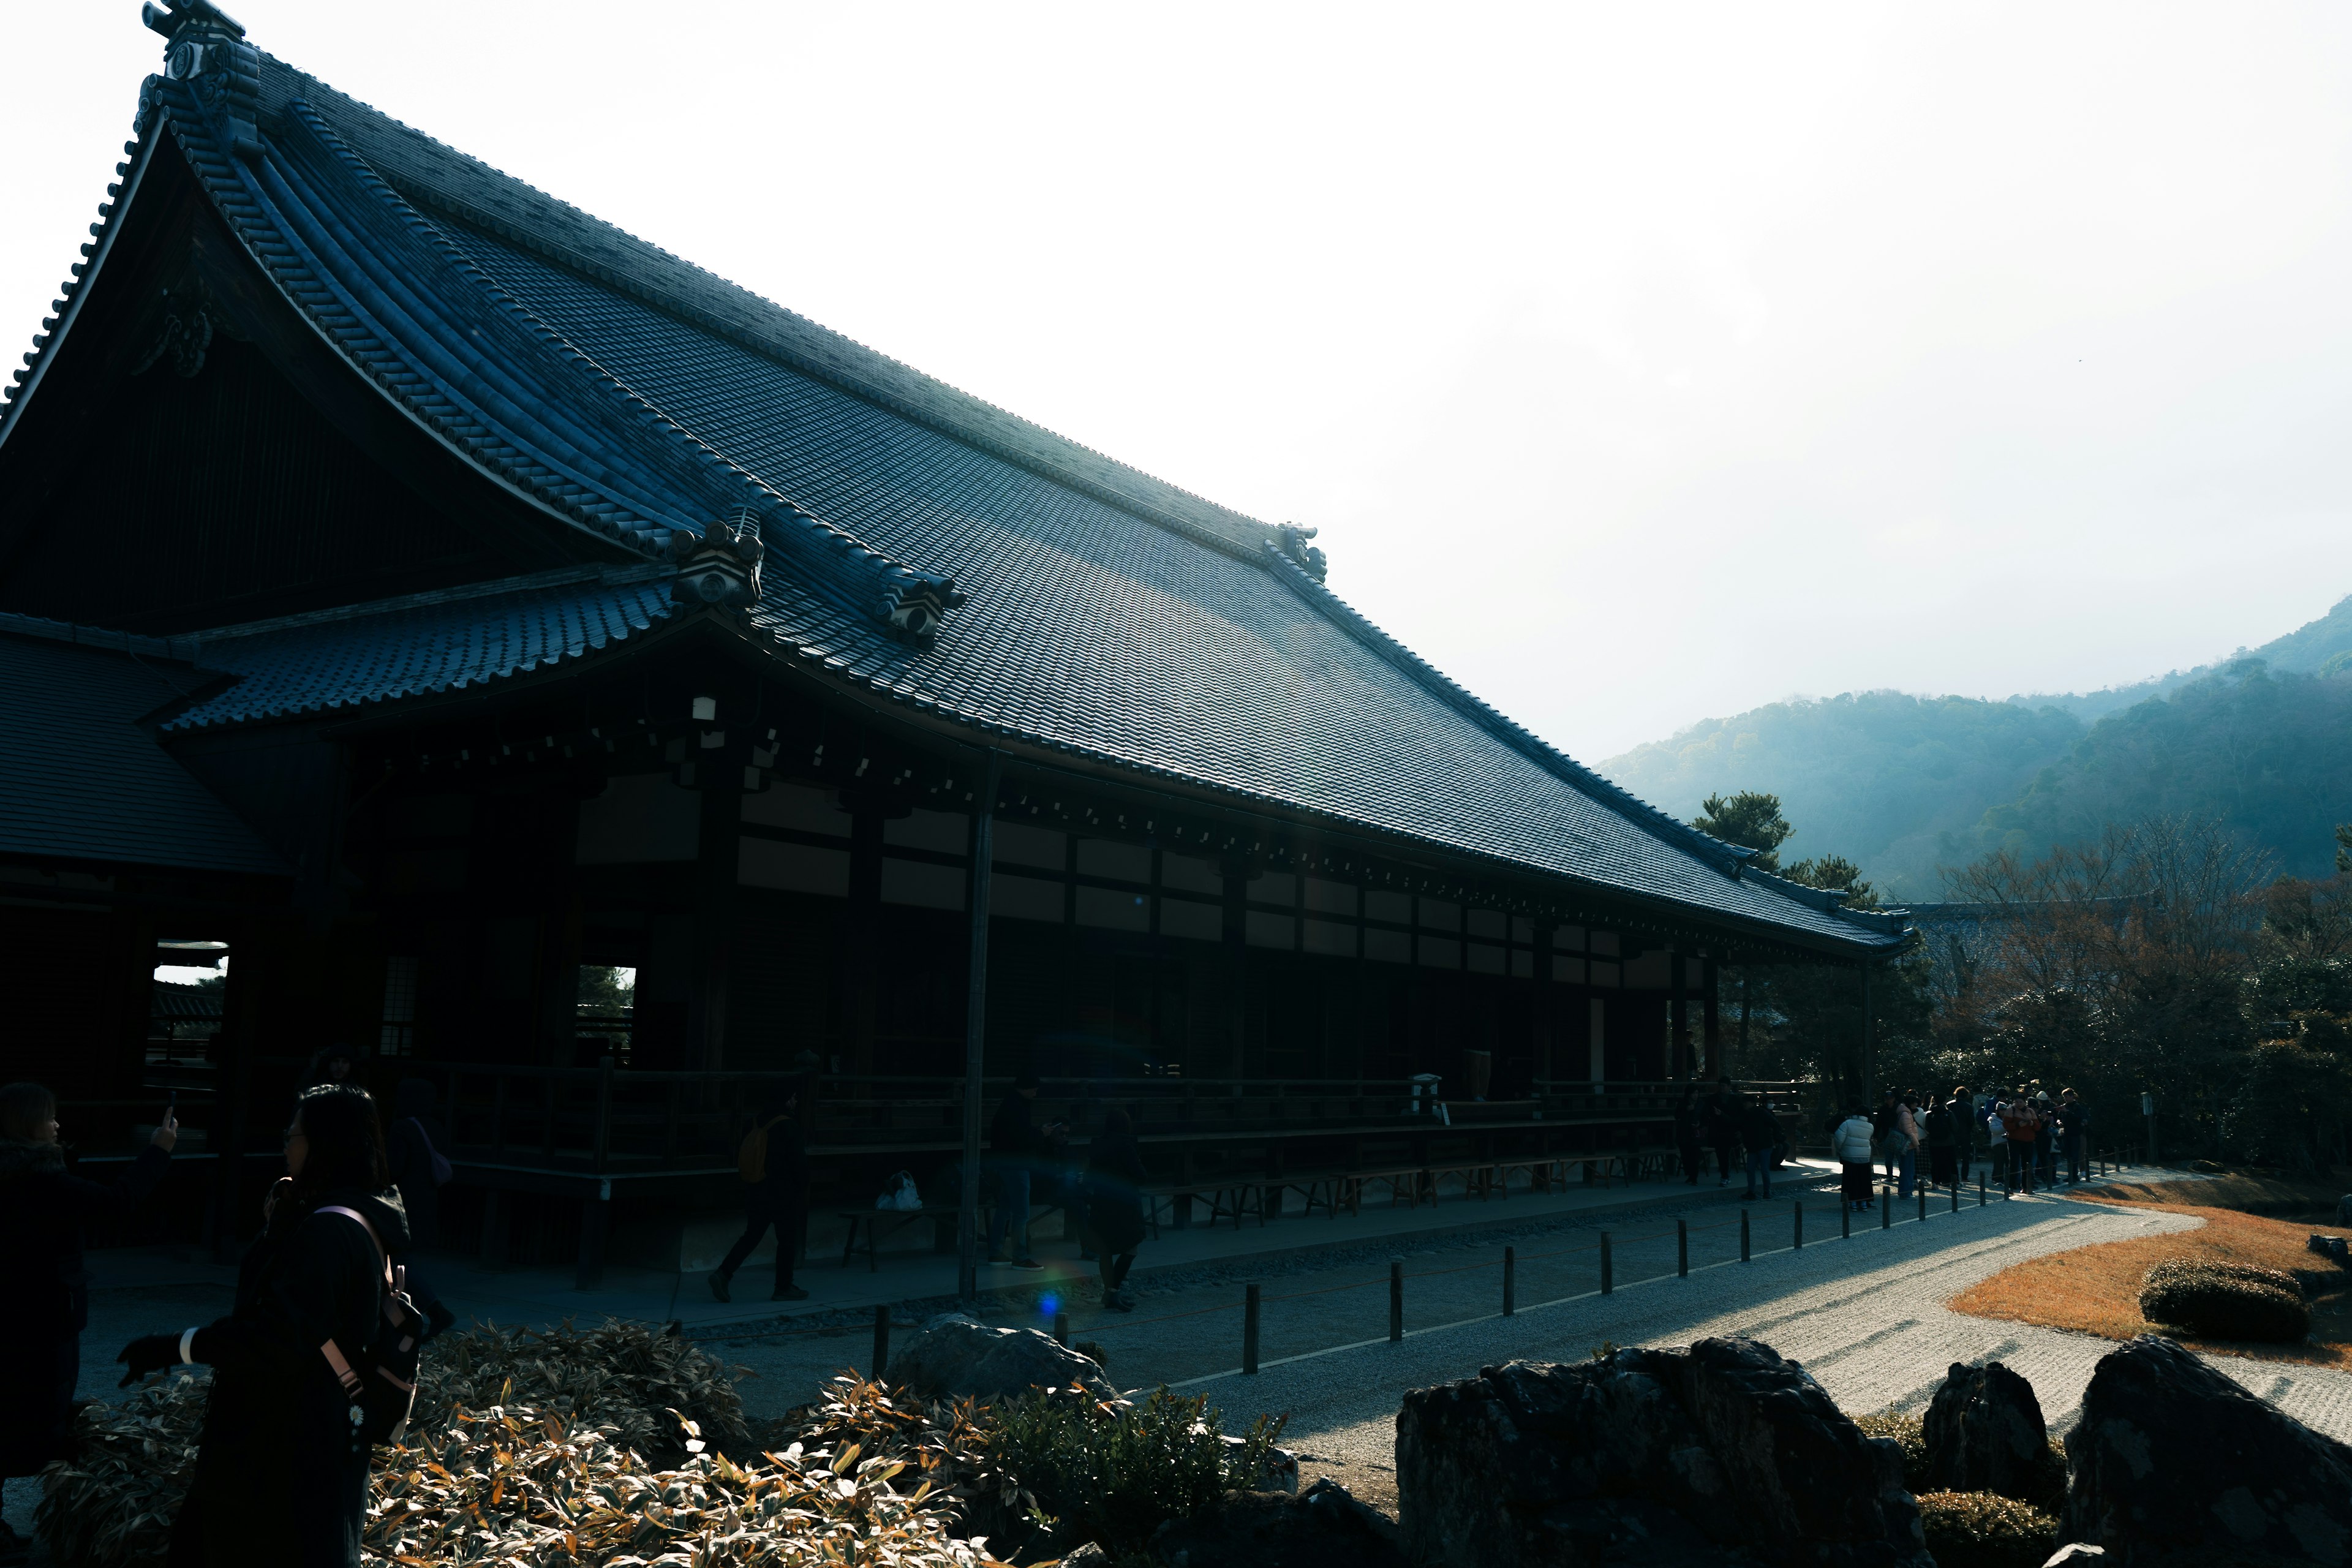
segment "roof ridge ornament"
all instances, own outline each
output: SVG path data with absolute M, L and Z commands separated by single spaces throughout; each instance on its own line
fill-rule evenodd
M 245 40 L 245 27 L 208 0 L 166 0 L 163 6 L 148 0 L 142 7 L 142 23 L 168 40 L 164 76 L 189 83 L 198 102 L 217 125 L 233 151 L 246 159 L 257 158 L 263 153 L 257 127 L 260 85 L 260 52 Z
M 759 516 L 752 508 L 738 507 L 729 517 L 710 521 L 699 536 L 681 531 L 670 534 L 670 556 L 678 563 L 678 571 L 671 584 L 672 602 L 687 606 L 709 605 L 749 606 L 758 604 L 761 592 L 761 571 L 765 551 Z
M 1303 527 L 1286 521 L 1273 529 L 1275 547 L 1319 584 L 1327 579 L 1328 561 L 1324 552 L 1307 542 L 1318 536 L 1319 529 Z

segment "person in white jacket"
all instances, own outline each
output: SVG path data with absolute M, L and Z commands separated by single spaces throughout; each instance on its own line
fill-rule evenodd
M 1872 1207 L 1874 1179 L 1873 1152 L 1874 1126 L 1858 1106 L 1850 1108 L 1848 1117 L 1834 1129 L 1832 1138 L 1832 1152 L 1842 1163 L 1842 1195 L 1849 1206 L 1863 1212 Z

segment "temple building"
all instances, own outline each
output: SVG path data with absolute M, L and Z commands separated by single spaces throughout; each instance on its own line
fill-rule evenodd
M 1714 994 L 1722 964 L 1799 961 L 1866 969 L 1912 941 L 1902 914 L 1848 909 L 1633 798 L 1465 691 L 1334 594 L 1311 530 L 1259 521 L 1126 467 L 849 341 L 412 130 L 259 50 L 208 0 L 147 8 L 167 50 L 71 276 L 0 413 L 0 920 L 16 977 L 0 1076 L 50 1081 L 91 1148 L 147 1120 L 171 1085 L 212 1162 L 210 1224 L 235 1232 L 303 1063 L 324 1045 L 355 1048 L 369 1083 L 434 1082 L 459 1168 L 452 1226 L 492 1255 L 601 1257 L 604 1237 L 660 1232 L 660 1214 L 726 1198 L 738 1121 L 767 1076 L 815 1064 L 819 1179 L 852 1207 L 898 1167 L 929 1184 L 955 1156 L 968 1043 L 982 1037 L 989 1080 L 1034 1069 L 1057 1100 L 1134 1105 L 1157 1176 L 1209 1204 L 1403 1169 L 1591 1163 L 1658 1142 L 1660 1094 L 1720 1067 Z M 159 1059 L 151 978 L 172 943 L 226 943 L 227 979 L 198 1039 Z M 636 972 L 626 1018 L 583 1016 L 583 966 Z

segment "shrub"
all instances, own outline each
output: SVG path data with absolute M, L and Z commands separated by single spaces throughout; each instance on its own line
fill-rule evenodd
M 1139 1403 L 1100 1401 L 1069 1391 L 1034 1393 L 992 1407 L 988 1438 L 992 1460 L 1035 1497 L 1037 1523 L 1052 1530 L 1055 1549 L 1065 1553 L 1088 1541 L 1096 1542 L 1115 1558 L 1140 1555 L 1159 1524 L 1215 1501 L 1232 1489 L 1252 1487 L 1264 1474 L 1283 1419 L 1260 1416 L 1238 1443 L 1229 1443 L 1221 1433 L 1219 1413 L 1207 1408 L 1203 1397 L 1178 1397 L 1162 1387 Z
M 741 1459 L 755 1452 L 736 1387 L 725 1363 L 681 1335 L 616 1319 L 587 1331 L 484 1328 L 437 1337 L 427 1344 L 420 1369 L 414 1424 L 428 1427 L 443 1426 L 456 1408 L 486 1409 L 520 1395 L 532 1406 L 614 1429 L 618 1443 L 657 1468 L 674 1467 L 686 1458 L 677 1416 L 694 1422 L 713 1447 Z
M 985 1552 L 950 1536 L 944 1507 L 919 1485 L 902 1492 L 892 1484 L 907 1468 L 898 1461 L 864 1454 L 856 1443 L 835 1451 L 796 1446 L 747 1468 L 706 1450 L 690 1423 L 683 1426 L 684 1464 L 659 1470 L 611 1441 L 612 1434 L 523 1404 L 478 1413 L 457 1408 L 445 1426 L 413 1436 L 400 1450 L 381 1454 L 362 1542 L 366 1554 L 380 1561 L 464 1568 L 467 1564 L 727 1563 L 743 1568 L 812 1568 L 851 1562 L 880 1568 L 992 1568 Z
M 1894 1440 L 1902 1448 L 1905 1486 L 1916 1494 L 1926 1487 L 1927 1453 L 1924 1438 L 1924 1423 L 1922 1415 L 1903 1414 L 1892 1409 L 1853 1418 L 1864 1436 Z
M 78 1412 L 75 1426 L 79 1449 L 73 1458 L 47 1468 L 36 1515 L 37 1528 L 56 1560 L 73 1568 L 127 1568 L 164 1563 L 171 1528 L 191 1477 L 210 1383 L 184 1373 L 141 1389 L 118 1405 L 93 1401 Z
M 750 1459 L 756 1453 L 725 1365 L 689 1341 L 638 1324 L 611 1322 L 593 1331 L 480 1331 L 440 1336 L 425 1346 L 410 1447 L 467 1420 L 462 1412 L 528 1407 L 534 1422 L 594 1436 L 603 1448 L 629 1455 L 636 1474 L 658 1474 L 688 1464 L 690 1449 L 682 1419 L 694 1423 L 707 1446 Z M 36 1521 L 58 1561 L 73 1568 L 148 1568 L 163 1563 L 170 1531 L 188 1484 L 209 1391 L 210 1380 L 184 1374 L 136 1392 L 118 1405 L 93 1401 L 77 1415 L 78 1456 L 46 1469 Z M 378 1507 L 382 1507 L 394 1458 L 381 1449 L 374 1481 Z M 931 1509 L 942 1512 L 953 1505 L 944 1495 Z
M 2032 1505 L 1991 1492 L 1926 1492 L 1917 1498 L 1927 1548 L 1938 1568 L 2039 1568 L 2055 1550 L 2059 1521 L 2055 1516 Z
M 904 1390 L 887 1389 L 851 1373 L 832 1378 L 819 1401 L 762 1426 L 754 1436 L 759 1449 L 782 1452 L 793 1444 L 837 1451 L 855 1443 L 865 1456 L 903 1463 L 909 1479 L 919 1479 L 959 1516 L 959 1534 L 994 1538 L 1026 1531 L 1036 1500 L 995 1462 L 984 1413 L 972 1400 L 927 1401 Z
M 2175 1326 L 2201 1336 L 2229 1340 L 2294 1342 L 2307 1337 L 2310 1312 L 2296 1281 L 2289 1275 L 2252 1266 L 2185 1258 L 2163 1259 L 2146 1273 L 2138 1301 L 2141 1315 L 2152 1322 Z

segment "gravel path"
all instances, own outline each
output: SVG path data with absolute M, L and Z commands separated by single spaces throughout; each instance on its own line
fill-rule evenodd
M 1230 1408 L 1288 1410 L 1290 1443 L 1308 1455 L 1307 1474 L 1332 1474 L 1373 1502 L 1392 1508 L 1393 1420 L 1400 1391 L 1465 1375 L 1508 1359 L 1579 1360 L 1601 1343 L 1675 1344 L 1710 1335 L 1749 1334 L 1803 1363 L 1847 1411 L 1922 1408 L 1954 1362 L 2000 1358 L 2032 1381 L 2054 1433 L 2071 1426 L 2094 1366 L 2113 1343 L 2092 1336 L 1955 1314 L 1941 1303 L 1976 1281 L 2025 1258 L 2104 1241 L 2196 1227 L 2195 1218 L 2057 1200 L 2021 1200 L 1944 1223 L 1857 1232 L 1853 1239 L 1789 1251 L 1530 1310 L 1508 1320 L 1496 1317 L 1265 1368 L 1256 1378 L 1216 1377 L 1193 1384 Z M 2331 1370 L 2223 1356 L 2209 1359 L 2248 1389 L 2318 1430 L 2352 1440 L 2352 1375 Z

